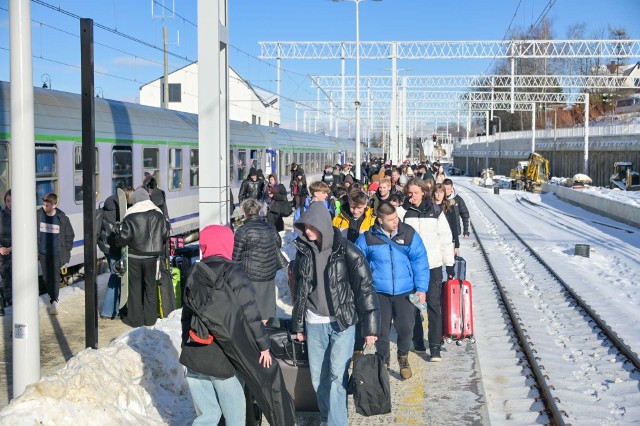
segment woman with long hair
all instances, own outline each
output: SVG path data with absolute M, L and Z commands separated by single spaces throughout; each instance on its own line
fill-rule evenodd
M 443 213 L 447 219 L 452 234 L 454 245 L 454 254 L 457 254 L 460 244 L 457 229 L 457 219 L 455 211 L 451 202 L 452 200 L 447 199 L 444 185 L 439 183 L 432 189 L 431 196 L 433 202 L 436 207 L 440 209 L 442 215 Z M 450 271 L 449 270 L 447 274 L 448 276 Z
M 419 234 L 425 245 L 428 256 L 430 273 L 429 286 L 427 294 L 428 331 L 428 339 L 431 357 L 431 361 L 437 362 L 441 361 L 442 318 L 441 313 L 441 285 L 443 280 L 442 266 L 454 266 L 453 239 L 451 230 L 445 215 L 441 215 L 431 199 L 431 193 L 425 181 L 414 177 L 407 185 L 407 197 L 402 206 L 398 208 L 398 215 L 402 221 L 412 226 Z M 416 307 L 416 321 L 414 329 L 413 341 L 416 352 L 426 352 L 424 341 L 424 333 L 419 311 Z
M 264 191 L 264 202 L 268 205 L 268 210 L 266 218 L 268 223 L 269 223 L 275 227 L 277 231 L 284 231 L 284 226 L 283 217 L 286 215 L 291 213 L 291 207 L 290 207 L 285 186 L 277 182 L 276 175 L 270 174 L 268 178 L 268 182 Z

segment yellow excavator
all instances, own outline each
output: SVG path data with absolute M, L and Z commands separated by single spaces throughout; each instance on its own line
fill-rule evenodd
M 610 181 L 610 189 L 618 189 L 630 191 L 640 191 L 640 177 L 639 173 L 633 170 L 633 162 L 621 162 L 623 161 L 614 163 L 614 172 L 611 176 Z
M 540 154 L 534 152 L 529 155 L 528 161 L 519 161 L 516 168 L 511 170 L 510 175 L 512 182 L 512 188 L 519 190 L 525 190 L 531 192 L 541 192 L 541 183 L 549 181 L 549 161 Z

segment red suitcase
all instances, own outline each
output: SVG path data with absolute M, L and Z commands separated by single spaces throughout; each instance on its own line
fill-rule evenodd
M 472 343 L 476 341 L 473 337 L 472 288 L 469 281 L 453 279 L 445 282 L 442 292 L 442 312 L 443 338 L 447 344 L 455 340 L 459 346 L 464 338 L 468 338 Z

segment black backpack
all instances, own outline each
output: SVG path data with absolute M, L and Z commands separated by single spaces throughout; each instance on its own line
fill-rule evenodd
M 352 374 L 348 386 L 349 393 L 353 395 L 356 412 L 364 416 L 371 416 L 383 414 L 387 414 L 391 412 L 391 395 L 389 377 L 382 355 L 375 353 L 373 354 L 365 354 L 358 356 L 354 362 Z

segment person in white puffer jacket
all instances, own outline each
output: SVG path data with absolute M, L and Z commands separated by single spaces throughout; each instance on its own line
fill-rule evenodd
M 413 227 L 421 237 L 427 250 L 430 272 L 430 281 L 427 295 L 428 337 L 430 352 L 430 360 L 436 362 L 441 361 L 442 320 L 441 303 L 441 294 L 443 278 L 442 273 L 442 266 L 446 266 L 448 270 L 452 270 L 454 263 L 454 247 L 453 236 L 445 215 L 440 210 L 435 208 L 431 200 L 429 188 L 423 179 L 411 179 L 406 188 L 408 196 L 403 205 L 398 208 L 398 215 L 401 221 Z M 414 348 L 416 352 L 426 352 L 424 341 L 424 334 L 420 312 L 416 308 L 416 319 L 413 336 Z

